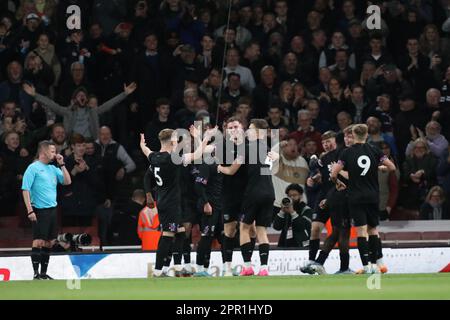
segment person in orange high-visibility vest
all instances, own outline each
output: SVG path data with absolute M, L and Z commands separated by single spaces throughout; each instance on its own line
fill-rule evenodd
M 137 229 L 138 235 L 142 242 L 142 250 L 148 251 L 153 250 L 157 250 L 159 241 L 161 234 L 159 227 L 160 223 L 155 204 L 151 204 L 152 208 L 145 206 L 140 212 L 138 221 L 138 225 Z

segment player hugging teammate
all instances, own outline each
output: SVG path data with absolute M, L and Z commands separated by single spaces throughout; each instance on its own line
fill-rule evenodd
M 150 162 L 150 167 L 146 177 L 147 185 L 146 190 L 150 189 L 148 181 L 153 179 L 157 197 L 157 205 L 163 233 L 158 246 L 154 276 L 158 277 L 165 276 L 172 254 L 175 261 L 175 275 L 180 276 L 191 275 L 192 271 L 186 268 L 189 264 L 185 255 L 185 269 L 181 265 L 181 253 L 186 243 L 186 221 L 190 224 L 199 223 L 201 238 L 197 248 L 196 271 L 193 275 L 200 277 L 210 276 L 207 270 L 209 265 L 211 246 L 214 235 L 221 241 L 224 266 L 223 276 L 233 276 L 232 266 L 233 250 L 237 244 L 235 238 L 239 227 L 239 244 L 245 265 L 239 274 L 248 276 L 255 274 L 251 265 L 251 259 L 256 241 L 258 237 L 261 265 L 258 275 L 264 276 L 268 275 L 269 242 L 266 229 L 271 225 L 274 196 L 271 172 L 274 161 L 278 159 L 278 153 L 270 152 L 266 143 L 268 127 L 267 121 L 260 119 L 252 120 L 247 139 L 241 122 L 236 118 L 230 118 L 225 125 L 225 138 L 221 141 L 223 146 L 215 139 L 215 146 L 208 149 L 208 144 L 216 130 L 207 130 L 203 142 L 199 142 L 200 130 L 191 126 L 191 134 L 200 146 L 194 153 L 177 153 L 177 134 L 172 130 L 162 130 L 159 136 L 162 145 L 160 152 L 154 152 L 146 147 L 145 140 L 141 135 L 141 149 Z M 192 186 L 195 193 L 194 197 L 187 197 L 186 189 Z M 182 164 L 175 164 L 172 160 L 177 157 L 182 157 Z M 203 157 L 201 163 L 190 164 L 195 160 Z M 215 150 L 209 161 L 204 160 L 211 154 L 210 150 Z M 219 232 L 223 225 L 224 232 L 223 238 Z
M 353 144 L 340 154 L 338 163 L 333 166 L 331 174 L 332 181 L 336 183 L 339 188 L 347 188 L 348 192 L 349 208 L 350 216 L 357 231 L 357 238 L 358 248 L 363 268 L 356 273 L 383 273 L 387 272 L 387 268 L 383 264 L 382 244 L 378 233 L 379 217 L 378 205 L 379 199 L 378 170 L 395 171 L 395 165 L 377 148 L 367 143 L 368 131 L 368 127 L 362 124 L 352 126 Z M 339 174 L 344 170 L 348 175 L 347 186 L 339 180 Z
M 310 186 L 320 183 L 321 188 L 315 209 L 310 243 L 309 260 L 300 271 L 311 274 L 326 274 L 324 264 L 334 246 L 339 242 L 340 260 L 340 269 L 336 274 L 350 274 L 354 272 L 349 268 L 349 245 L 351 222 L 357 228 L 358 238 L 358 247 L 364 268 L 355 273 L 388 272 L 382 261 L 382 247 L 377 228 L 379 222 L 378 211 L 372 208 L 376 208 L 379 200 L 378 170 L 395 170 L 395 166 L 376 148 L 366 143 L 367 137 L 367 125 L 352 125 L 343 130 L 344 145 L 337 147 L 336 142 L 336 135 L 332 132 L 326 132 L 321 139 L 325 151 L 317 163 L 319 173 L 310 177 L 308 182 Z M 320 244 L 320 234 L 328 219 L 331 219 L 332 232 L 326 239 L 317 259 L 316 257 Z M 370 259 L 371 266 L 367 265 Z

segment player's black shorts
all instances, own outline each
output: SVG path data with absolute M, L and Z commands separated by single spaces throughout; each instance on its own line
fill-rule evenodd
M 317 200 L 313 211 L 312 220 L 314 222 L 320 222 L 324 224 L 326 224 L 326 223 L 330 217 L 330 214 L 328 208 L 323 209 L 319 207 L 322 200 L 327 198 L 327 192 L 329 191 L 321 189 L 317 197 Z
M 317 206 L 312 216 L 312 221 L 315 222 L 320 222 L 324 224 L 330 219 L 330 212 L 327 208 L 325 209 L 321 209 L 321 208 Z
M 253 201 L 246 201 L 243 205 L 243 215 L 241 221 L 246 224 L 250 225 L 256 222 L 256 226 L 268 227 L 272 224 L 274 198 L 270 197 L 263 197 L 259 199 L 253 199 Z
M 342 203 L 337 204 L 330 208 L 330 215 L 331 223 L 333 227 L 342 228 L 350 228 L 351 226 L 351 220 L 349 210 L 348 202 L 346 201 L 342 201 Z
M 375 227 L 379 225 L 379 208 L 377 203 L 349 203 L 349 208 L 350 214 L 351 220 L 352 218 L 353 225 L 357 227 L 367 225 L 371 227 Z
M 32 230 L 33 240 L 40 240 L 51 241 L 57 238 L 57 212 L 56 208 L 52 208 L 40 209 L 32 208 L 37 218 L 37 222 L 32 222 Z
M 190 223 L 195 224 L 197 220 L 196 221 L 197 211 L 196 202 L 194 201 L 182 201 L 181 214 L 181 223 Z
M 173 207 L 175 208 L 167 209 L 158 209 L 158 215 L 159 217 L 161 230 L 167 232 L 172 232 L 176 233 L 178 230 L 182 225 L 181 209 L 179 208 Z
M 197 221 L 199 221 L 200 233 L 203 235 L 209 236 L 213 237 L 215 234 L 219 219 L 219 218 L 222 214 L 220 210 L 214 210 L 214 207 L 211 215 L 206 215 L 203 211 L 203 207 L 201 211 L 200 209 L 198 214 Z
M 233 201 L 233 202 L 224 200 L 222 211 L 223 217 L 223 221 L 226 225 L 226 223 L 230 223 L 235 221 L 239 221 L 242 214 L 242 202 L 238 201 Z

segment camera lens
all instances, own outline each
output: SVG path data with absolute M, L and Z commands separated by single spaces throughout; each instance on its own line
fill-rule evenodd
M 91 244 L 92 238 L 90 235 L 86 234 L 78 234 L 73 236 L 73 240 L 74 244 L 79 245 L 86 246 Z
M 288 207 L 292 204 L 292 200 L 290 198 L 286 197 L 287 198 L 283 198 L 282 201 L 282 206 L 284 207 Z
M 73 237 L 74 236 L 70 233 L 63 233 L 65 234 L 61 234 L 57 236 L 57 241 L 60 242 L 65 242 L 67 243 L 72 241 Z

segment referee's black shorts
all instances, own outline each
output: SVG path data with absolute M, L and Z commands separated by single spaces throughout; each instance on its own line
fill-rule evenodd
M 54 208 L 50 208 L 42 209 L 32 208 L 35 214 L 37 219 L 37 221 L 32 222 L 32 230 L 33 240 L 38 240 L 51 241 L 57 239 L 57 210 L 55 206 Z

